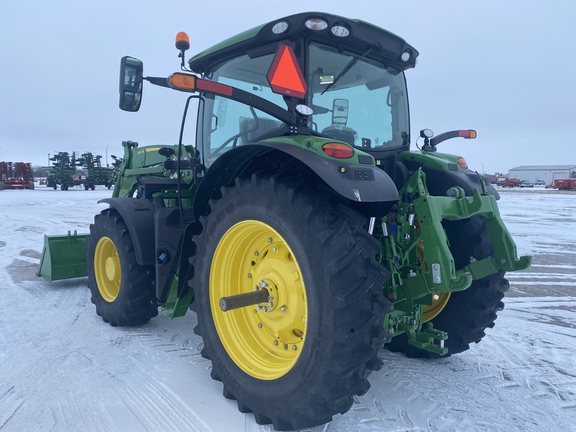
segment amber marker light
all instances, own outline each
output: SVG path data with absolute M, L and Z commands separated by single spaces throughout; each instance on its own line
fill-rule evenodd
M 196 91 L 196 77 L 192 75 L 180 73 L 174 73 L 169 77 L 168 82 L 171 88 L 184 91 L 190 91 L 192 92 Z
M 477 134 L 475 130 L 460 130 L 459 133 L 459 137 L 462 137 L 466 139 L 475 139 L 477 136 Z
M 346 159 L 351 158 L 354 154 L 354 150 L 349 146 L 345 144 L 341 143 L 331 142 L 332 143 L 327 143 L 322 146 L 322 151 L 329 156 L 340 159 Z
M 193 75 L 181 73 L 173 73 L 168 79 L 168 83 L 171 88 L 182 91 L 191 92 L 207 92 L 221 95 L 227 97 L 231 97 L 233 93 L 233 87 L 208 80 L 200 79 Z

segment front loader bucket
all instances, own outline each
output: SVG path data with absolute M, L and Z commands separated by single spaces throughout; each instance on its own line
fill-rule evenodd
M 80 277 L 87 276 L 86 261 L 87 239 L 89 234 L 80 234 L 79 236 L 75 230 L 73 235 L 68 230 L 68 235 L 62 236 L 44 236 L 44 246 L 39 268 L 36 274 L 42 277 L 49 282 Z

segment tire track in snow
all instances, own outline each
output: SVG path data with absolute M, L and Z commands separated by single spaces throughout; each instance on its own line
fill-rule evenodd
M 57 403 L 57 407 L 53 408 L 53 412 L 55 423 L 54 430 L 63 430 L 67 431 L 80 430 L 94 432 L 109 432 L 115 430 L 114 426 L 104 404 L 94 398 L 89 397 L 80 404 L 73 399 L 69 398 L 63 401 Z
M 573 349 L 557 343 L 554 338 L 541 336 L 554 334 L 550 329 L 558 329 L 557 333 L 565 340 L 566 336 L 576 336 L 576 329 L 565 324 L 561 319 L 572 321 L 576 316 L 574 312 L 576 303 L 574 298 L 537 298 L 516 298 L 508 302 L 507 313 L 501 318 L 491 337 L 482 342 L 488 356 L 482 357 L 478 369 L 487 374 L 479 379 L 490 382 L 495 376 L 500 383 L 496 387 L 499 393 L 511 393 L 516 395 L 518 405 L 522 406 L 525 412 L 537 412 L 540 418 L 540 425 L 547 420 L 550 425 L 555 424 L 554 411 L 551 407 L 572 410 L 576 407 L 576 360 L 573 355 Z M 521 332 L 507 332 L 507 327 L 524 330 Z
M 18 411 L 24 402 L 24 400 L 16 396 L 13 391 L 14 386 L 4 389 L 0 387 L 0 430 L 4 430 L 4 427 Z
M 42 430 L 57 430 L 74 431 L 78 430 L 105 431 L 114 430 L 113 414 L 109 412 L 110 401 L 119 399 L 147 431 L 199 431 L 208 429 L 195 426 L 189 419 L 195 419 L 196 423 L 203 424 L 198 415 L 148 373 L 132 372 L 142 365 L 131 356 L 125 356 L 126 351 L 133 351 L 132 344 L 143 340 L 152 350 L 179 358 L 183 352 L 188 356 L 194 356 L 197 350 L 194 346 L 179 348 L 177 343 L 164 340 L 142 329 L 123 329 L 113 328 L 104 323 L 95 314 L 91 304 L 79 311 L 76 299 L 62 290 L 48 306 L 56 305 L 60 297 L 66 301 L 46 315 L 49 322 L 58 315 L 63 315 L 62 309 L 78 311 L 69 316 L 66 331 L 60 338 L 52 339 L 43 344 L 38 356 L 32 362 L 25 354 L 13 353 L 9 362 L 2 365 L 4 370 L 8 370 L 8 380 L 18 383 L 20 397 L 13 393 L 9 400 L 9 409 L 1 411 L 16 413 L 3 420 L 8 424 L 8 430 L 26 430 L 21 426 L 30 421 L 30 412 L 34 410 L 35 423 L 43 425 Z M 68 381 L 78 382 L 78 387 L 72 390 L 72 396 L 64 398 L 58 397 L 46 404 L 41 403 L 43 396 L 36 391 L 35 387 L 48 388 L 57 393 L 61 383 Z M 92 351 L 108 350 L 108 362 L 97 364 L 92 360 Z M 124 376 L 129 368 L 129 380 L 118 383 L 118 376 Z M 115 363 L 117 358 L 123 358 L 123 364 L 119 371 Z M 40 299 L 29 293 L 31 299 L 41 303 Z M 55 330 L 49 326 L 44 330 L 49 333 Z M 24 413 L 17 412 L 22 405 Z M 60 353 L 51 357 L 49 352 Z M 115 388 L 114 393 L 105 387 Z M 34 409 L 37 404 L 43 409 Z M 100 361 L 105 357 L 99 355 Z
M 121 402 L 125 404 L 146 431 L 185 432 L 199 432 L 206 429 L 200 428 L 191 421 L 194 420 L 204 426 L 204 422 L 199 419 L 196 413 L 185 404 L 168 388 L 153 377 L 143 373 L 134 371 L 136 381 L 145 383 L 143 388 L 136 388 L 129 382 L 120 383 L 118 392 L 121 398 Z
M 90 389 L 83 386 L 83 375 L 88 374 L 93 365 L 90 354 L 92 327 L 89 322 L 94 320 L 93 311 L 87 312 L 85 308 L 88 299 L 87 290 L 67 288 L 70 283 L 60 285 L 33 284 L 25 281 L 13 286 L 19 289 L 17 296 L 8 297 L 18 301 L 8 310 L 13 329 L 10 336 L 11 342 L 6 348 L 7 354 L 2 360 L 2 378 L 12 385 L 14 398 L 25 402 L 19 404 L 13 415 L 6 419 L 2 431 L 15 431 L 32 430 L 25 425 L 35 424 L 35 430 L 77 430 L 108 431 L 115 430 L 105 410 L 94 409 L 105 406 L 90 393 Z M 48 389 L 52 397 L 47 400 L 44 392 Z M 26 331 L 33 327 L 35 331 L 31 335 Z M 5 404 L 1 403 L 0 413 L 4 411 Z M 69 382 L 78 383 L 70 387 Z M 22 304 L 26 305 L 25 309 L 20 308 Z M 31 326 L 30 321 L 36 322 Z

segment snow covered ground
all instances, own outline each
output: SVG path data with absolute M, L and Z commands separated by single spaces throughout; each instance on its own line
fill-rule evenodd
M 68 229 L 86 233 L 94 214 L 106 207 L 95 202 L 111 194 L 107 189 L 56 191 L 40 186 L 34 191 L 2 191 L 0 199 L 0 431 L 227 431 L 272 431 L 270 426 L 257 426 L 252 415 L 239 413 L 234 402 L 222 398 L 222 385 L 209 377 L 210 363 L 200 357 L 201 339 L 193 334 L 196 319 L 193 313 L 172 321 L 162 315 L 137 328 L 111 328 L 96 315 L 85 279 L 47 283 L 35 276 L 45 234 L 64 234 Z M 509 275 L 511 286 L 505 308 L 485 339 L 465 353 L 434 361 L 415 360 L 382 350 L 383 369 L 371 375 L 372 389 L 365 395 L 356 399 L 353 409 L 326 425 L 312 429 L 318 431 L 570 431 L 576 427 L 576 195 L 534 189 L 529 191 L 502 191 L 501 212 L 518 245 L 519 254 L 533 254 L 535 264 L 525 271 Z

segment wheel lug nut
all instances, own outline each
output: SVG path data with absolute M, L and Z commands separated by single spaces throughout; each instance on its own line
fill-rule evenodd
M 277 346 L 278 344 L 278 340 L 274 340 L 273 344 Z
M 297 346 L 296 345 L 292 345 L 292 350 L 295 350 L 293 351 L 297 350 Z
M 274 302 L 269 302 L 268 305 L 271 309 L 274 305 L 273 304 L 273 303 Z

